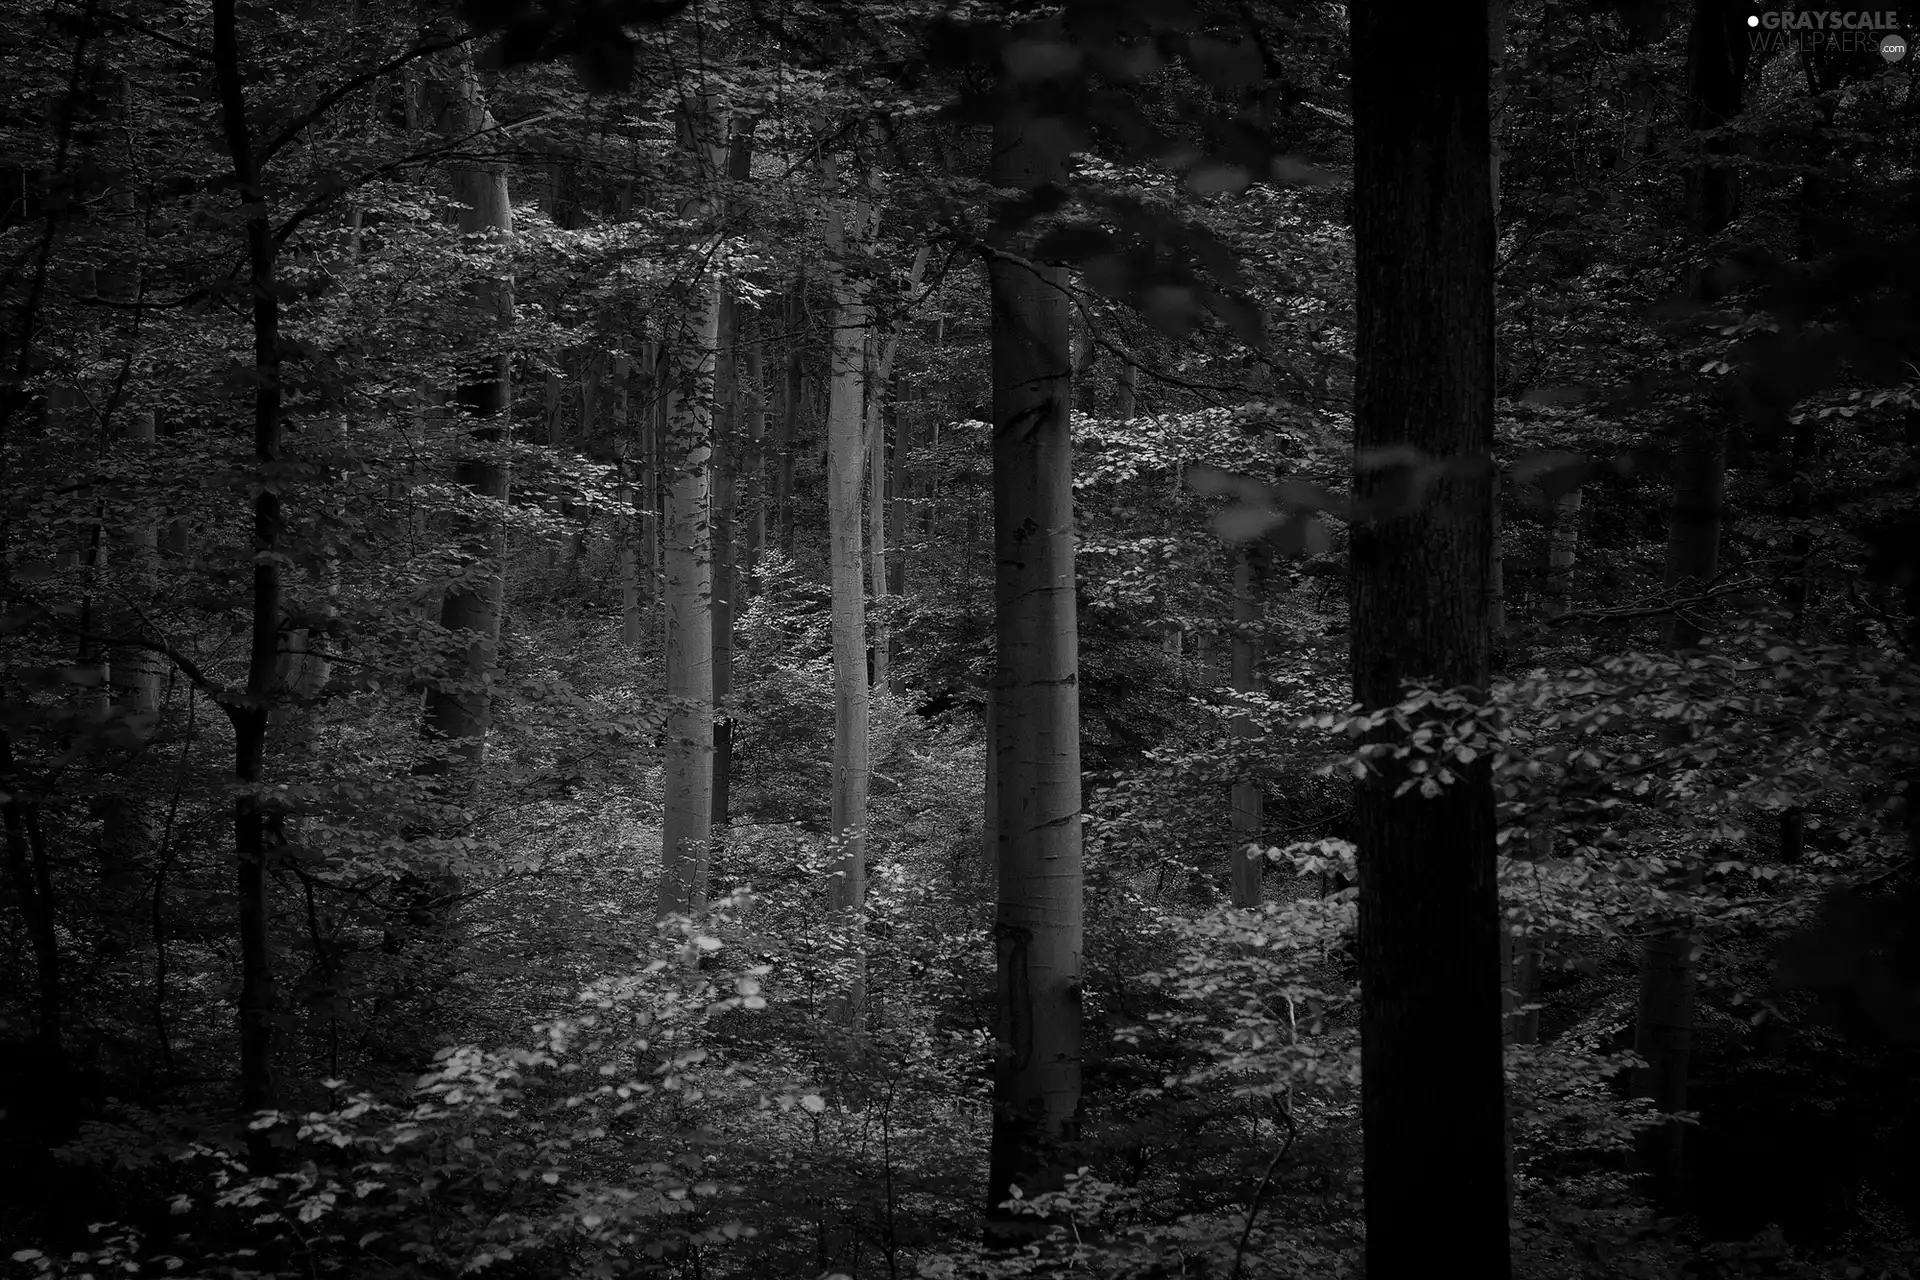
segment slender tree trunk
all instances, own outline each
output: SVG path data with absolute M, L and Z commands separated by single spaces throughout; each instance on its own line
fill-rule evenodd
M 457 660 L 425 696 L 420 735 L 423 749 L 413 773 L 424 782 L 428 798 L 440 805 L 459 805 L 477 783 L 491 714 L 485 675 L 496 663 L 502 596 L 502 529 L 494 512 L 506 504 L 509 471 L 498 451 L 511 427 L 510 355 L 498 333 L 512 321 L 514 303 L 511 277 L 476 282 L 471 293 L 480 350 L 468 355 L 454 400 L 469 420 L 466 453 L 455 463 L 455 480 L 490 510 L 455 521 L 462 557 L 483 570 L 448 587 L 443 597 L 439 622 L 459 646 Z M 452 195 L 459 204 L 458 229 L 496 252 L 512 234 L 511 206 L 504 163 L 475 161 L 452 170 Z M 447 137 L 484 150 L 494 123 L 482 100 L 469 49 L 459 51 L 440 128 Z M 417 932 L 444 928 L 461 888 L 457 873 L 442 864 L 423 876 L 415 872 L 405 883 L 411 924 Z
M 763 320 L 757 327 L 756 338 L 743 352 L 745 378 L 743 404 L 746 434 L 745 508 L 747 519 L 741 569 L 746 594 L 750 596 L 758 591 L 758 567 L 766 544 L 768 524 L 767 470 L 765 457 L 767 405 L 763 343 L 764 324 Z
M 1365 517 L 1352 531 L 1353 677 L 1357 700 L 1370 709 L 1395 705 L 1409 680 L 1428 679 L 1484 697 L 1490 667 L 1493 516 L 1493 258 L 1487 29 L 1475 23 L 1415 31 L 1398 8 L 1372 2 L 1351 9 L 1354 103 L 1357 308 L 1355 451 L 1410 445 L 1454 469 L 1436 480 L 1418 509 Z M 1484 753 L 1474 763 L 1447 762 L 1455 778 L 1427 797 L 1406 765 L 1388 758 L 1357 787 L 1366 1269 L 1370 1280 L 1400 1280 L 1433 1274 L 1432 1241 L 1446 1238 L 1448 1271 L 1496 1279 L 1510 1275 L 1501 1025 L 1501 930 L 1490 762 Z M 1356 462 L 1354 495 L 1363 504 L 1394 488 L 1388 470 Z
M 849 202 L 840 197 L 837 164 L 830 155 L 821 160 L 829 275 L 834 298 L 827 435 L 827 492 L 835 703 L 834 770 L 831 825 L 837 850 L 832 897 L 837 926 L 855 933 L 865 904 L 865 850 L 870 773 L 868 640 L 865 607 L 861 492 L 867 452 L 864 427 L 866 353 L 871 317 L 864 286 L 848 264 L 850 231 L 867 225 L 870 204 L 863 194 Z M 833 1001 L 834 1019 L 856 1029 L 863 1023 L 865 991 L 864 957 L 856 940 L 843 958 L 851 971 Z
M 276 989 L 271 960 L 268 869 L 279 842 L 277 824 L 263 793 L 269 708 L 276 674 L 279 634 L 284 611 L 280 551 L 286 525 L 278 486 L 268 481 L 281 455 L 282 409 L 279 291 L 267 192 L 257 167 L 247 111 L 235 0 L 212 0 L 212 55 L 224 135 L 242 212 L 240 222 L 248 260 L 253 348 L 252 438 L 255 465 L 260 478 L 253 501 L 253 557 L 250 643 L 244 694 L 224 707 L 233 725 L 236 793 L 233 814 L 240 972 L 238 1026 L 241 1106 L 246 1113 L 274 1108 L 277 1098 L 273 1056 Z M 249 1130 L 250 1159 L 255 1174 L 269 1172 L 273 1155 L 263 1133 Z
M 785 387 L 775 444 L 776 474 L 775 480 L 777 537 L 780 550 L 789 557 L 793 554 L 795 531 L 793 498 L 796 442 L 799 438 L 804 388 L 803 355 L 796 343 L 788 349 L 785 368 Z
M 907 513 L 908 457 L 912 442 L 911 424 L 903 397 L 903 380 L 896 374 L 890 389 L 888 404 L 889 425 L 892 442 L 889 463 L 887 519 L 889 544 L 892 549 L 892 558 L 888 567 L 888 593 L 897 597 L 906 593 L 908 559 L 907 534 Z
M 871 684 L 875 691 L 891 688 L 889 629 L 885 612 L 889 591 L 886 517 L 889 469 L 887 463 L 887 428 L 889 415 L 884 404 L 887 379 L 870 335 L 868 343 L 869 357 L 865 414 L 866 419 L 867 499 L 866 509 L 867 531 L 868 584 L 875 607 L 869 614 Z
M 67 1138 L 72 1116 L 72 1096 L 63 1029 L 62 960 L 49 861 L 37 804 L 28 798 L 24 779 L 18 778 L 10 735 L 0 728 L 0 788 L 7 796 L 0 804 L 0 818 L 4 823 L 4 853 L 8 881 L 20 910 L 34 964 L 34 1031 L 31 1049 L 22 1054 L 20 1088 L 33 1090 L 43 1106 L 22 1110 L 18 1117 L 27 1131 L 53 1142 Z
M 715 443 L 713 523 L 714 567 L 713 635 L 714 701 L 713 825 L 722 830 L 729 821 L 733 726 L 731 716 L 735 606 L 740 580 L 736 548 L 743 400 L 740 375 L 741 302 L 731 286 L 723 286 L 715 384 Z M 751 117 L 737 117 L 732 121 L 727 165 L 728 195 L 722 203 L 721 216 L 726 221 L 733 188 L 750 177 L 755 120 Z
M 1692 913 L 1680 909 L 1653 924 L 1643 945 L 1634 1046 L 1647 1065 L 1634 1071 L 1630 1083 L 1637 1096 L 1647 1098 L 1662 1112 L 1686 1108 L 1693 1006 Z M 1727 429 L 1724 406 L 1715 405 L 1686 422 L 1676 451 L 1664 583 L 1677 598 L 1693 594 L 1717 577 L 1724 506 Z M 1730 0 L 1699 0 L 1689 29 L 1686 125 L 1697 133 L 1718 129 L 1740 111 L 1748 46 L 1744 29 L 1746 9 Z M 1694 230 L 1704 237 L 1716 234 L 1734 219 L 1738 196 L 1737 171 L 1712 163 L 1729 145 L 1717 139 L 1703 143 L 1703 160 L 1686 172 L 1686 206 Z M 1684 1126 L 1670 1123 L 1639 1131 L 1633 1163 L 1657 1201 L 1673 1206 L 1685 1195 Z M 1668 618 L 1665 638 L 1670 648 L 1683 652 L 1697 646 L 1704 635 L 1697 612 L 1681 607 Z M 1667 885 L 1683 898 L 1700 883 L 1702 869 L 1697 862 Z M 1703 272 L 1695 281 L 1695 299 L 1708 303 L 1708 280 Z
M 1580 539 L 1580 519 L 1583 503 L 1582 490 L 1575 489 L 1558 497 L 1554 503 L 1548 544 L 1547 614 L 1556 617 L 1566 613 L 1571 606 L 1572 578 L 1577 562 Z
M 678 331 L 672 339 L 673 384 L 667 398 L 663 478 L 666 490 L 664 533 L 665 654 L 670 711 L 667 725 L 666 784 L 658 910 L 661 916 L 696 913 L 705 906 L 711 855 L 714 713 L 711 516 L 716 354 L 719 340 L 721 293 L 715 277 L 702 270 L 684 284 L 677 310 Z M 718 214 L 711 193 L 726 160 L 725 142 L 716 136 L 716 112 L 710 95 L 681 103 L 679 123 L 681 155 L 691 196 L 682 216 L 711 225 Z
M 868 552 L 870 560 L 869 579 L 876 604 L 872 640 L 872 682 L 875 688 L 892 688 L 890 665 L 892 640 L 885 614 L 885 599 L 890 593 L 887 525 L 889 514 L 888 428 L 893 419 L 894 365 L 900 341 L 897 328 L 892 328 L 883 338 L 869 337 L 869 372 L 865 407 L 869 465 Z M 924 245 L 916 252 L 906 288 L 910 294 L 917 287 L 930 257 L 930 247 Z
M 988 1219 L 992 1238 L 1018 1239 L 1023 1225 L 1000 1207 L 1015 1186 L 1028 1196 L 1057 1186 L 1072 1167 L 1081 1106 L 1082 848 L 1071 421 L 1072 369 L 1064 270 L 1031 268 L 996 256 L 989 259 L 993 403 L 992 439 L 995 582 L 996 915 L 997 1053 L 989 1160 Z M 1060 166 L 1029 133 L 1030 121 L 1007 112 L 995 121 L 991 183 L 996 189 L 1031 192 L 1062 177 Z
M 1259 781 L 1245 776 L 1232 784 L 1231 815 L 1233 847 L 1230 882 L 1231 902 L 1236 908 L 1258 907 L 1262 897 L 1262 859 L 1248 855 L 1248 848 L 1257 841 L 1263 822 L 1263 794 Z M 1258 689 L 1257 675 L 1260 653 L 1256 630 L 1260 624 L 1262 612 L 1251 551 L 1243 545 L 1234 554 L 1234 632 L 1231 655 L 1231 679 L 1235 693 L 1250 694 Z M 1233 720 L 1233 736 L 1248 741 L 1257 735 L 1256 725 L 1243 714 Z
M 1138 367 L 1130 361 L 1123 365 L 1119 374 L 1115 410 L 1115 417 L 1123 421 L 1131 421 L 1136 413 L 1138 374 Z

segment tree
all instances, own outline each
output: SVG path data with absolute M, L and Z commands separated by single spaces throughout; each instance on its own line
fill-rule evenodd
M 861 496 L 867 456 L 865 436 L 866 356 L 870 318 L 866 283 L 858 277 L 849 255 L 865 234 L 872 208 L 864 190 L 849 201 L 840 194 L 838 165 L 832 154 L 823 154 L 820 167 L 829 281 L 833 297 L 827 420 L 827 507 L 835 706 L 830 837 L 834 845 L 832 900 L 839 926 L 853 939 L 841 960 L 851 969 L 834 1001 L 834 1017 L 857 1028 L 865 1015 L 864 959 L 857 940 L 865 901 L 868 798 L 871 777 L 868 656 Z
M 1071 415 L 1071 356 L 1065 269 L 1035 266 L 1006 252 L 1004 238 L 988 256 L 992 336 L 992 428 L 995 600 L 992 750 L 997 890 L 993 930 L 996 961 L 996 1052 L 988 1195 L 990 1230 L 1009 1235 L 1013 1226 L 1001 1205 L 1015 1186 L 1028 1195 L 1060 1185 L 1078 1129 L 1081 1101 L 1082 835 Z M 1030 196 L 1065 177 L 1061 157 L 1046 150 L 1032 115 L 1006 108 L 993 127 L 991 181 L 996 188 Z
M 1694 1009 L 1694 942 L 1691 913 L 1681 910 L 1654 922 L 1642 946 L 1634 1047 L 1646 1065 L 1634 1070 L 1630 1086 L 1663 1113 L 1686 1107 Z M 1727 405 L 1708 404 L 1681 423 L 1672 470 L 1672 494 L 1664 568 L 1664 587 L 1677 600 L 1710 586 L 1718 572 L 1725 500 L 1728 439 Z M 1747 51 L 1744 8 L 1727 0 L 1697 0 L 1688 35 L 1686 126 L 1698 136 L 1720 129 L 1740 111 Z M 1686 209 L 1692 229 L 1703 238 L 1721 232 L 1734 217 L 1738 195 L 1737 170 L 1715 157 L 1725 152 L 1724 142 L 1709 136 L 1698 162 L 1684 171 Z M 1672 1121 L 1640 1132 L 1636 1145 L 1636 1168 L 1647 1175 L 1658 1198 L 1671 1202 L 1684 1190 L 1684 1126 Z M 1664 639 L 1670 648 L 1682 651 L 1698 647 L 1704 631 L 1691 606 L 1681 606 L 1668 617 Z M 1699 886 L 1702 869 L 1697 859 L 1668 884 L 1683 896 Z M 1710 302 L 1708 272 L 1695 271 L 1693 297 L 1703 305 Z
M 452 399 L 467 420 L 467 446 L 453 468 L 456 482 L 477 500 L 478 511 L 459 518 L 461 568 L 443 595 L 439 623 L 458 644 L 459 660 L 426 691 L 420 731 L 423 751 L 414 769 L 436 806 L 457 805 L 472 791 L 484 757 L 491 710 L 487 678 L 496 663 L 503 587 L 499 561 L 503 549 L 497 509 L 506 503 L 511 476 L 501 454 L 510 430 L 512 356 L 498 332 L 513 320 L 514 299 L 511 275 L 477 280 L 471 291 L 478 351 L 466 353 L 464 373 Z M 486 253 L 506 252 L 513 233 L 512 207 L 505 164 L 497 159 L 460 164 L 451 171 L 459 232 Z M 440 129 L 450 147 L 486 147 L 497 128 L 483 100 L 469 45 L 456 52 Z M 412 924 L 423 929 L 445 921 L 460 890 L 459 874 L 443 866 L 430 877 L 409 876 Z
M 259 485 L 252 503 L 253 542 L 251 625 L 244 692 L 224 707 L 233 728 L 235 796 L 233 818 L 241 979 L 238 1006 L 241 1105 L 249 1113 L 274 1107 L 277 1097 L 273 1051 L 277 997 L 269 941 L 268 874 L 280 831 L 264 788 L 268 730 L 283 612 L 283 586 L 278 553 L 286 519 L 277 486 L 264 480 L 281 460 L 283 397 L 277 249 L 245 99 L 245 73 L 235 0 L 215 0 L 212 10 L 213 66 L 228 157 L 242 212 L 239 225 L 246 246 L 253 356 L 252 451 Z M 255 1172 L 265 1172 L 272 1162 L 271 1149 L 262 1136 L 250 1130 L 249 1147 Z
M 1390 6 L 1369 3 L 1350 11 L 1354 106 L 1354 226 L 1357 290 L 1354 493 L 1362 511 L 1351 538 L 1352 667 L 1356 699 L 1369 710 L 1396 706 L 1414 679 L 1484 697 L 1489 669 L 1488 582 L 1492 533 L 1493 253 L 1486 9 L 1473 20 L 1415 30 Z M 1478 1276 L 1509 1275 L 1495 820 L 1488 759 L 1432 760 L 1455 776 L 1436 789 L 1388 753 L 1357 786 L 1366 1265 L 1372 1280 L 1429 1275 L 1434 1241 L 1446 1239 L 1450 1267 Z M 1418 469 L 1428 482 L 1414 504 L 1391 503 Z M 1404 741 L 1388 724 L 1374 739 L 1382 745 Z M 1438 715 L 1428 704 L 1413 725 Z
M 715 364 L 722 295 L 709 265 L 690 271 L 680 287 L 669 357 L 673 361 L 663 445 L 666 463 L 664 538 L 665 656 L 670 706 L 666 732 L 666 785 L 658 911 L 662 916 L 695 913 L 705 905 L 711 850 L 714 733 L 711 491 Z M 683 99 L 677 118 L 683 217 L 703 240 L 714 236 L 715 187 L 726 160 L 726 140 L 717 134 L 718 107 L 710 91 Z

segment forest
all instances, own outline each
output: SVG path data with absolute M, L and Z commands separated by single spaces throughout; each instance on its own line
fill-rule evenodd
M 0 1278 L 808 1280 L 1615 1278 L 1909 1280 L 1920 1274 L 1920 181 L 1920 7 L 1821 11 L 1792 0 L 1501 0 L 1403 10 L 1379 0 L 5 0 L 0 13 L 0 703 Z

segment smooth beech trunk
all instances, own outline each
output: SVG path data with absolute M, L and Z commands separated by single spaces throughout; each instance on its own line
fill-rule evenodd
M 767 468 L 765 459 L 767 406 L 763 344 L 764 321 L 756 324 L 756 339 L 744 348 L 742 356 L 743 378 L 742 411 L 745 425 L 743 495 L 742 500 L 746 521 L 740 567 L 743 595 L 748 598 L 757 592 L 759 564 L 766 545 L 768 522 Z
M 422 750 L 413 773 L 425 783 L 427 799 L 441 805 L 459 805 L 477 784 L 490 720 L 490 699 L 485 680 L 496 661 L 503 585 L 500 563 L 504 548 L 499 515 L 508 495 L 509 474 L 499 452 L 511 425 L 510 355 L 498 333 L 513 320 L 514 299 L 510 275 L 476 281 L 470 292 L 473 317 L 467 326 L 481 349 L 466 356 L 454 401 L 466 418 L 466 445 L 454 468 L 455 479 L 483 509 L 455 520 L 461 557 L 472 569 L 444 592 L 438 621 L 457 645 L 457 657 L 425 695 L 420 731 Z M 482 252 L 500 252 L 514 231 L 505 163 L 477 159 L 461 163 L 450 172 L 459 232 Z M 457 52 L 440 125 L 444 137 L 482 153 L 494 144 L 494 123 L 482 99 L 469 48 Z M 443 928 L 461 889 L 458 868 L 442 864 L 425 876 L 415 872 L 406 879 L 410 924 L 416 932 Z
M 1263 820 L 1263 792 L 1257 779 L 1243 778 L 1234 781 L 1231 791 L 1232 854 L 1230 868 L 1231 905 L 1245 909 L 1261 903 L 1263 859 L 1248 855 L 1249 846 L 1257 842 Z M 1231 650 L 1231 679 L 1234 692 L 1248 695 L 1258 689 L 1257 674 L 1261 651 L 1256 633 L 1262 614 L 1251 550 L 1243 545 L 1234 552 L 1234 631 Z M 1236 715 L 1231 726 L 1234 738 L 1248 741 L 1257 735 L 1256 725 L 1246 717 Z
M 663 542 L 666 683 L 670 708 L 667 722 L 662 864 L 656 908 L 661 916 L 696 913 L 705 905 L 711 854 L 713 741 L 712 462 L 715 362 L 719 336 L 721 296 L 718 282 L 708 270 L 693 272 L 681 286 L 670 349 L 662 473 L 665 502 Z M 710 96 L 683 101 L 679 113 L 679 140 L 684 184 L 691 192 L 681 216 L 710 227 L 718 213 L 713 192 L 726 158 L 726 144 L 717 132 L 717 112 Z
M 1370 462 L 1366 451 L 1411 446 L 1446 467 L 1414 509 L 1370 514 L 1352 528 L 1352 658 L 1356 699 L 1369 709 L 1395 705 L 1408 681 L 1427 679 L 1485 696 L 1491 659 L 1490 588 L 1493 537 L 1494 221 L 1491 197 L 1487 28 L 1477 21 L 1416 30 L 1399 8 L 1375 2 L 1352 7 L 1357 307 L 1354 488 L 1362 505 L 1396 488 L 1393 472 Z M 1389 758 L 1357 785 L 1366 1272 L 1371 1280 L 1424 1280 L 1435 1272 L 1434 1241 L 1444 1240 L 1447 1272 L 1499 1280 L 1510 1275 L 1501 1011 L 1501 923 L 1497 887 L 1496 821 L 1488 755 L 1447 763 L 1456 778 L 1431 797 L 1399 785 L 1419 777 Z
M 996 852 L 996 1060 L 987 1198 L 990 1237 L 1005 1240 L 1031 1233 L 1035 1218 L 1017 1219 L 1000 1207 L 1017 1185 L 1026 1196 L 1057 1187 L 1073 1166 L 1081 1104 L 1082 1040 L 1082 833 L 1071 431 L 1072 358 L 1064 269 L 1036 269 L 997 255 L 989 258 L 996 659 L 993 678 Z M 991 184 L 1001 190 L 1028 192 L 1062 179 L 1061 167 L 1028 132 L 1029 119 L 1005 113 L 994 124 Z
M 868 643 L 863 572 L 862 487 L 866 464 L 865 415 L 866 350 L 871 314 L 864 285 L 848 264 L 852 231 L 868 225 L 870 205 L 864 194 L 847 201 L 840 196 L 837 164 L 830 154 L 821 160 L 828 270 L 833 298 L 827 421 L 827 501 L 835 704 L 831 829 L 837 852 L 831 896 L 837 927 L 855 933 L 864 908 L 867 811 L 871 772 L 870 751 Z M 864 957 L 858 943 L 851 940 L 842 960 L 849 970 L 843 987 L 832 995 L 833 1018 L 856 1029 L 864 1019 Z
M 867 520 L 868 526 L 869 583 L 874 600 L 884 608 L 884 600 L 892 591 L 889 563 L 888 525 L 890 508 L 889 426 L 895 424 L 893 367 L 900 341 L 897 327 L 880 340 L 870 335 L 865 410 L 869 468 Z M 884 612 L 877 612 L 872 629 L 871 684 L 877 689 L 891 689 L 891 638 Z M 909 295 L 917 288 L 930 256 L 930 248 L 923 245 L 916 253 L 906 284 Z
M 711 820 L 717 830 L 729 822 L 732 763 L 732 721 L 730 710 L 733 688 L 734 619 L 740 578 L 738 540 L 739 483 L 744 439 L 741 357 L 742 303 L 730 282 L 721 288 L 722 305 L 717 342 L 715 388 L 713 544 L 714 753 Z M 750 177 L 755 121 L 752 117 L 737 117 L 732 121 L 727 162 L 728 191 L 721 204 L 722 223 L 726 222 L 733 189 Z
M 1546 612 L 1551 616 L 1563 615 L 1571 606 L 1573 573 L 1577 564 L 1580 541 L 1580 518 L 1583 505 L 1582 490 L 1575 489 L 1556 498 L 1553 507 L 1548 546 Z

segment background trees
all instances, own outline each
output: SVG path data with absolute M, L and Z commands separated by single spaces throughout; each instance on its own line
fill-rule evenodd
M 1897 1274 L 1913 1253 L 1914 515 L 1912 78 L 1871 47 L 1757 45 L 1722 7 L 1506 8 L 1498 240 L 1486 219 L 1479 29 L 1416 35 L 1369 11 L 1072 3 L 1047 21 L 910 6 L 442 7 L 83 4 L 1 16 L 13 75 L 0 209 L 0 677 L 2 1237 L 24 1275 L 116 1267 L 190 1274 L 1008 1274 L 1010 1239 L 1094 1274 L 1345 1275 L 1367 1239 L 1526 1274 Z M 1719 449 L 1718 558 L 1675 569 L 1668 534 L 1698 515 L 1702 429 Z M 1472 1161 L 1443 1177 L 1391 1155 L 1399 1106 Z M 1687 1126 L 1632 1053 L 1684 1033 Z M 1497 974 L 1496 921 L 1512 935 L 1505 1117 L 1494 1111 Z M 1640 1000 L 1647 942 L 1690 965 L 1690 1002 Z M 1498 469 L 1505 649 L 1490 652 L 1488 484 Z M 1408 170 L 1382 133 L 1431 130 L 1460 161 Z M 879 625 L 836 607 L 905 564 Z M 869 799 L 854 805 L 835 743 L 868 742 Z M 1500 1236 L 1496 1160 L 1510 1128 L 1514 1230 Z M 1448 252 L 1406 255 L 1435 191 Z M 1386 120 L 1422 84 L 1436 109 Z M 888 565 L 860 554 L 878 511 Z

